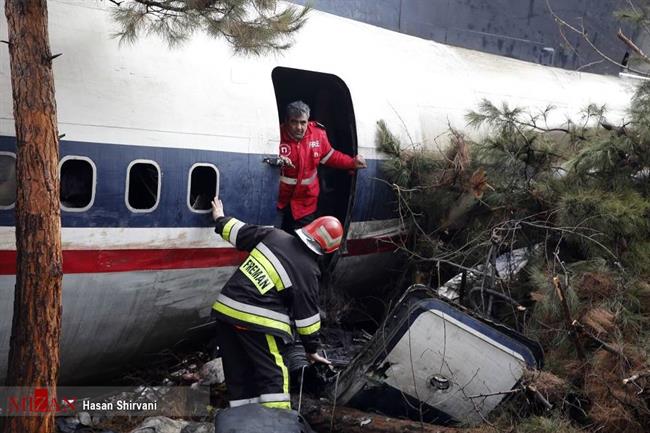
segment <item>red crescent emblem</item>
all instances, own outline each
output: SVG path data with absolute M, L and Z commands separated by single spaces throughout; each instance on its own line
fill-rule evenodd
M 287 144 L 281 144 L 280 147 L 280 155 L 283 156 L 289 156 L 291 153 L 291 149 L 289 145 Z

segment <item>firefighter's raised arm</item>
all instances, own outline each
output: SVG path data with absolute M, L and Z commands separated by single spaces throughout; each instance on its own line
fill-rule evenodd
M 274 229 L 270 227 L 247 224 L 233 217 L 229 217 L 225 216 L 222 202 L 216 196 L 212 202 L 212 217 L 215 222 L 215 232 L 221 236 L 225 240 L 229 242 L 239 250 L 250 251 L 265 237 Z

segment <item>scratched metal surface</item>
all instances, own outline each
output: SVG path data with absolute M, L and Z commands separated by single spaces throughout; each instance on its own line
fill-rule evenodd
M 576 47 L 576 52 L 563 48 L 564 42 L 545 0 L 310 0 L 291 0 L 299 5 L 309 3 L 319 10 L 389 29 L 451 45 L 502 55 L 536 63 L 555 66 L 572 70 L 601 59 L 588 45 L 577 36 L 566 32 L 567 39 Z M 619 24 L 614 18 L 612 12 L 624 5 L 625 0 L 549 0 L 550 5 L 558 15 L 576 25 L 582 20 L 590 36 L 607 55 L 618 61 L 622 60 L 626 47 L 615 37 Z M 619 67 L 603 61 L 582 70 L 589 72 L 615 74 L 619 73 Z M 628 29 L 630 35 L 637 36 L 632 29 Z
M 224 283 L 233 271 L 232 267 L 217 268 L 65 275 L 63 281 L 63 315 L 62 322 L 60 383 L 67 384 L 97 374 L 117 369 L 126 363 L 162 347 L 168 347 L 183 339 L 187 330 L 206 321 L 210 313 L 210 307 Z M 0 279 L 0 382 L 4 382 L 8 357 L 13 304 L 13 288 L 16 278 L 12 275 L 2 275 Z

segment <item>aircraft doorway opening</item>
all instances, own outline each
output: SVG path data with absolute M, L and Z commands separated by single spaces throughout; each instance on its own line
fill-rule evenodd
M 328 138 L 333 148 L 351 156 L 357 155 L 356 127 L 354 113 L 350 93 L 345 83 L 335 75 L 281 67 L 273 69 L 272 76 L 280 123 L 285 122 L 285 107 L 291 102 L 302 99 L 311 109 L 310 120 L 318 122 L 325 126 Z M 321 165 L 319 171 L 320 191 L 318 209 L 319 215 L 333 215 L 343 222 L 345 234 L 349 228 L 352 206 L 354 202 L 355 182 L 356 176 L 351 175 L 348 171 L 329 168 Z

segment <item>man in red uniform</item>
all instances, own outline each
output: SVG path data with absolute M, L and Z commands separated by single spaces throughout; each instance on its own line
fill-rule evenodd
M 317 171 L 318 164 L 339 169 L 352 170 L 368 167 L 364 159 L 360 154 L 353 158 L 332 148 L 323 126 L 313 121 L 309 121 L 310 109 L 308 105 L 301 101 L 296 101 L 289 104 L 286 109 L 286 121 L 281 127 L 281 140 L 279 152 L 284 165 L 281 170 L 279 194 L 277 207 L 281 214 L 282 222 L 277 225 L 289 232 L 306 225 L 313 221 L 317 215 L 318 198 L 320 189 Z

